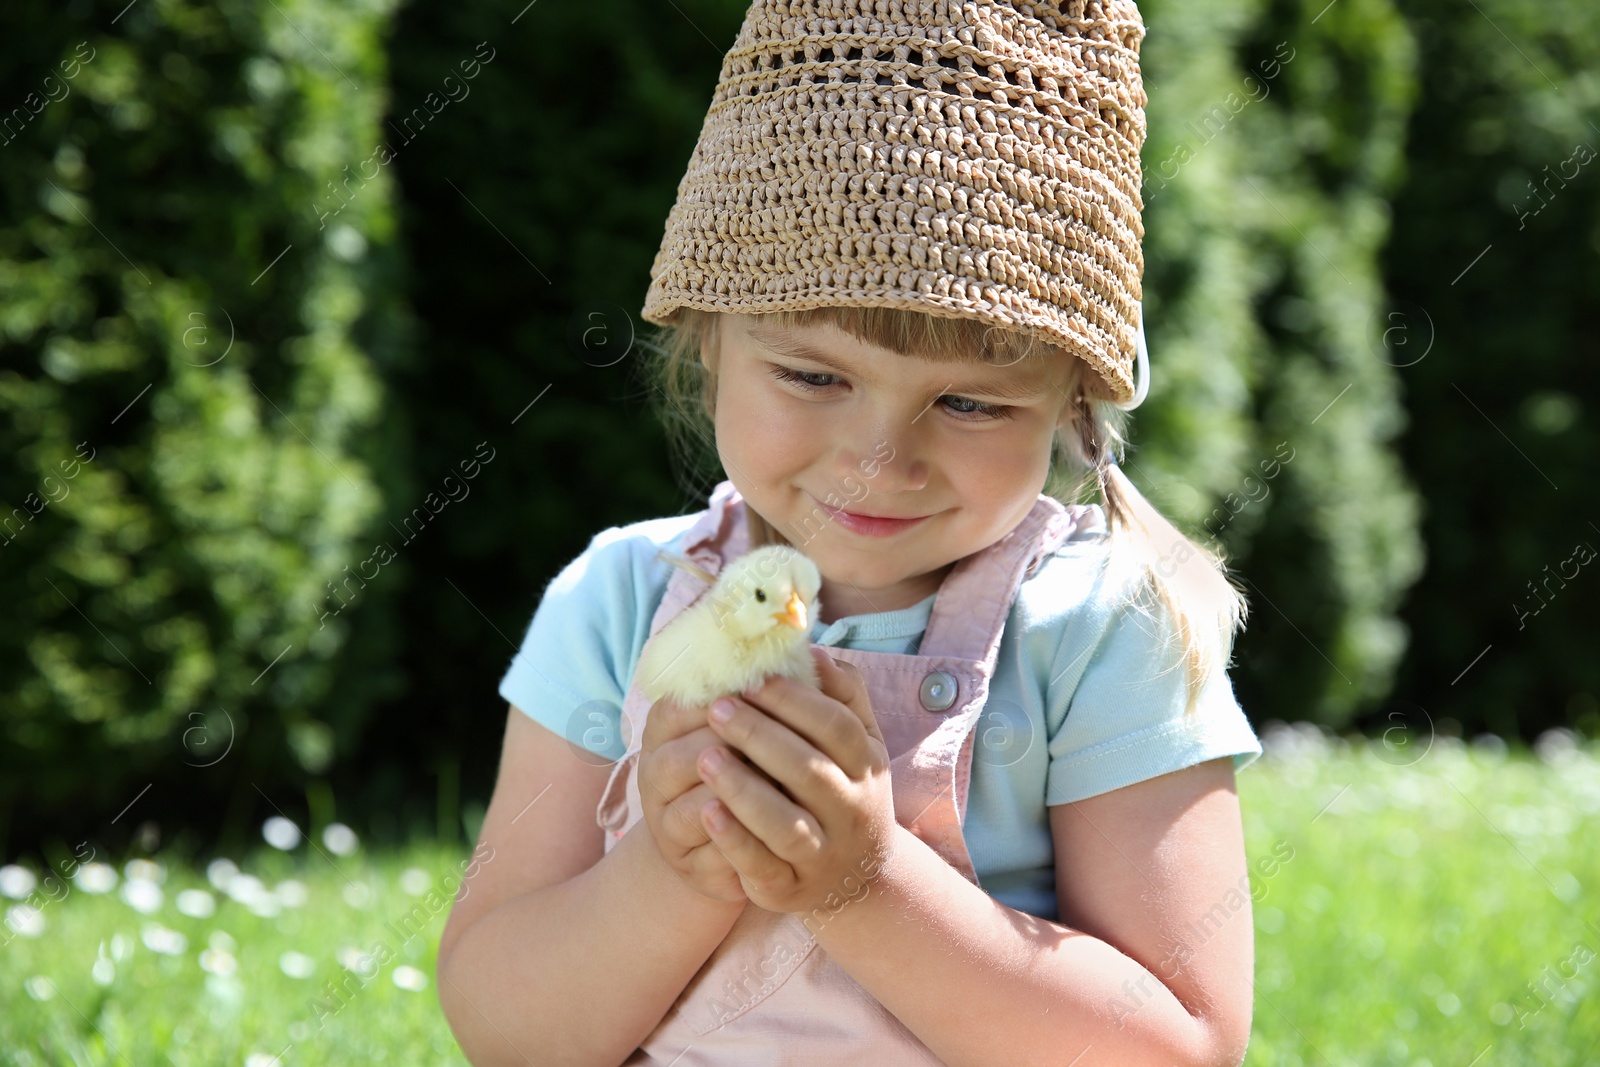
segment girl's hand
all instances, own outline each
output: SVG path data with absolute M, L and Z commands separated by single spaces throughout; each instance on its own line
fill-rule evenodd
M 729 696 L 734 714 L 724 725 L 710 719 L 711 728 L 729 745 L 749 756 L 753 766 L 746 766 L 726 749 L 714 747 L 700 757 L 701 774 L 719 799 L 719 810 L 706 822 L 712 840 L 737 871 L 747 899 L 766 909 L 786 913 L 811 913 L 831 898 L 850 897 L 892 860 L 896 826 L 888 751 L 871 709 L 865 682 L 853 664 L 840 665 L 814 646 L 822 691 L 785 677 L 773 677 L 741 699 Z M 705 766 L 711 751 L 725 757 L 716 769 Z
M 715 795 L 701 780 L 696 769 L 696 759 L 706 747 L 718 744 L 719 738 L 708 726 L 705 707 L 683 708 L 666 697 L 652 705 L 645 722 L 637 771 L 643 817 L 661 855 L 686 883 L 705 896 L 729 903 L 747 900 L 737 872 L 709 838 L 703 827 L 701 810 Z

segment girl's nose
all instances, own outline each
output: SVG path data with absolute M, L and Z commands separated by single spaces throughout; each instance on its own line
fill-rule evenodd
M 872 493 L 895 493 L 914 492 L 925 488 L 929 481 L 930 465 L 920 457 L 912 454 L 908 435 L 901 435 L 898 440 L 877 439 L 867 448 L 845 458 L 851 460 L 850 468 Z
M 903 484 L 899 487 L 907 491 L 916 491 L 926 487 L 928 480 L 928 464 L 919 459 L 902 464 L 905 472 Z

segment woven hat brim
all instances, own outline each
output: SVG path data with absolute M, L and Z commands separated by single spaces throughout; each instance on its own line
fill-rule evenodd
M 649 322 L 671 326 L 680 308 L 757 314 L 838 305 L 892 307 L 982 320 L 1039 336 L 1088 362 L 1119 403 L 1131 399 L 1143 265 L 1139 154 L 1145 133 L 1137 48 L 1144 29 L 1132 2 L 1100 3 L 1096 20 L 1059 19 L 1048 41 L 1024 17 L 942 33 L 890 32 L 785 36 L 762 22 L 765 2 L 757 0 L 732 51 L 671 211 L 641 315 Z

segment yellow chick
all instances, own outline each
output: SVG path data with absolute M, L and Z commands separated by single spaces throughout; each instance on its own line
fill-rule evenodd
M 818 606 L 821 578 L 815 563 L 797 549 L 786 545 L 766 545 L 729 563 L 715 579 L 696 564 L 674 557 L 665 557 L 673 564 L 697 574 L 713 586 L 709 593 L 670 621 L 646 644 L 637 667 L 641 688 L 653 701 L 667 696 L 683 707 L 705 706 L 721 695 L 734 694 L 780 674 L 819 688 L 819 681 L 810 651 L 809 628 Z

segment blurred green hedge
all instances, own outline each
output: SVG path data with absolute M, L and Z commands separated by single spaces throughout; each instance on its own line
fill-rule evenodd
M 1408 181 L 1393 200 L 1394 235 L 1382 255 L 1392 294 L 1391 321 L 1410 340 L 1400 368 L 1412 424 L 1399 443 L 1402 457 L 1430 501 L 1422 524 L 1431 559 L 1403 614 L 1413 641 L 1387 713 L 1530 737 L 1547 727 L 1568 726 L 1600 737 L 1600 632 L 1594 608 L 1600 515 L 1593 506 L 1600 477 L 1600 300 L 1600 6 L 1586 0 L 1525 4 L 1510 0 L 1476 0 L 1469 10 L 1432 0 L 1404 0 L 1421 49 L 1422 93 L 1408 132 Z
M 1217 536 L 1247 592 L 1252 614 L 1235 648 L 1233 676 L 1242 705 L 1255 721 L 1308 719 L 1339 727 L 1388 690 L 1407 642 L 1396 608 L 1423 566 L 1416 493 L 1401 470 L 1391 442 L 1403 426 L 1397 371 L 1380 357 L 1384 286 L 1377 261 L 1390 224 L 1386 202 L 1401 175 L 1403 132 L 1416 90 L 1415 49 L 1391 0 L 1344 0 L 1329 9 L 1246 0 L 1144 3 L 1148 34 L 1142 55 L 1150 95 L 1146 170 L 1146 296 L 1153 381 L 1149 403 L 1134 414 L 1141 461 L 1130 468 L 1174 521 L 1201 537 Z
M 147 0 L 134 6 L 9 4 L 0 20 L 0 101 L 16 106 L 0 128 L 0 454 L 0 600 L 7 608 L 0 620 L 0 811 L 20 834 L 46 816 L 103 832 L 139 796 L 123 827 L 163 810 L 214 823 L 229 804 L 240 817 L 268 802 L 303 804 L 305 774 L 322 771 L 376 701 L 394 690 L 395 627 L 371 613 L 361 633 L 323 612 L 337 582 L 371 556 L 385 502 L 405 483 L 406 436 L 384 419 L 384 381 L 404 347 L 390 173 L 347 184 L 347 168 L 369 157 L 386 107 L 385 2 Z M 336 690 L 338 672 L 362 663 L 361 685 Z M 330 224 L 327 203 L 350 202 Z

